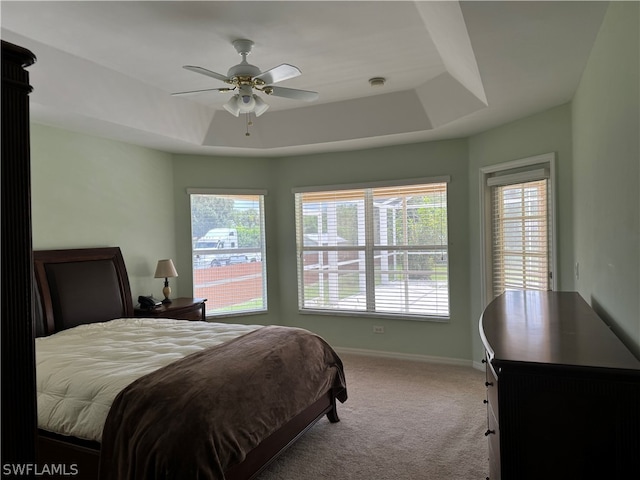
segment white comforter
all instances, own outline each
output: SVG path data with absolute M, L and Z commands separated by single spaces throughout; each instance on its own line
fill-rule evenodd
M 138 378 L 185 356 L 211 346 L 222 343 L 261 327 L 257 325 L 247 325 L 184 321 L 180 320 L 130 318 L 79 326 L 44 338 L 36 338 L 36 360 L 38 427 L 45 430 L 90 440 L 101 441 L 102 429 L 113 400 L 122 389 Z

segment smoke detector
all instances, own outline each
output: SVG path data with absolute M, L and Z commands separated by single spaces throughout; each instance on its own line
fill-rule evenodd
M 369 79 L 370 86 L 373 87 L 380 87 L 385 85 L 386 79 L 383 77 L 374 77 Z

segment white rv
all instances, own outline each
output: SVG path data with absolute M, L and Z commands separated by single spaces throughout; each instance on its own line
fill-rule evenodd
M 236 229 L 230 228 L 215 228 L 210 230 L 202 237 L 197 240 L 194 246 L 193 253 L 193 260 L 194 268 L 204 268 L 214 266 L 228 265 L 232 256 L 233 250 L 238 249 L 237 234 Z

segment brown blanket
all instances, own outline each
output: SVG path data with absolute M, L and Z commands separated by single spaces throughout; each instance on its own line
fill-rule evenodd
M 341 360 L 322 338 L 303 329 L 271 326 L 262 328 L 221 345 L 198 352 L 139 379 L 123 390 L 114 400 L 103 431 L 100 466 L 100 479 L 138 480 L 145 479 L 224 479 L 224 471 L 243 460 L 248 451 L 332 388 L 342 390 L 337 399 L 346 401 L 346 384 Z

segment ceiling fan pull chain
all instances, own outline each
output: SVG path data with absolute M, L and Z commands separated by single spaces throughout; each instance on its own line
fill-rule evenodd
M 249 127 L 249 126 L 253 125 L 253 122 L 251 120 L 250 116 L 250 112 L 247 112 L 246 115 L 246 131 L 245 136 L 250 136 Z

